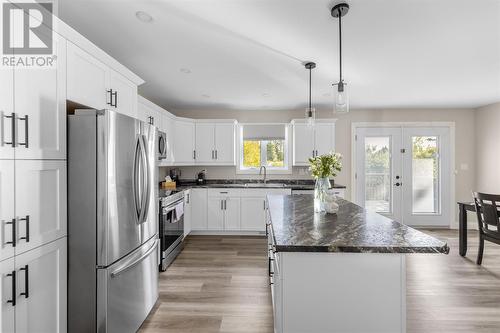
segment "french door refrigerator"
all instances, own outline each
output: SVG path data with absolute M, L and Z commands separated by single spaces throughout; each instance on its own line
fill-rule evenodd
M 68 332 L 121 332 L 136 332 L 158 299 L 158 240 L 156 172 L 156 128 L 149 124 L 109 110 L 76 110 L 74 114 L 68 116 L 68 282 Z

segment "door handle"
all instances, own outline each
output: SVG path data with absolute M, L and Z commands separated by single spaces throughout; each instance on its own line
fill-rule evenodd
M 223 201 L 221 198 L 220 204 L 221 208 L 219 209 L 223 210 Z
M 6 244 L 12 244 L 12 247 L 16 247 L 16 220 L 15 218 L 10 221 L 5 223 L 6 224 L 11 224 L 12 226 L 12 234 L 11 232 L 12 237 L 12 241 L 6 242 Z
M 142 196 L 143 196 L 141 204 L 141 208 L 142 214 L 141 213 L 140 223 L 145 222 L 149 209 L 151 184 L 151 177 L 149 168 L 149 164 L 147 148 L 147 143 L 145 135 L 141 135 L 140 138 L 141 146 L 141 161 L 143 166 L 144 182 L 142 188 Z
M 318 156 L 318 152 L 319 151 L 315 150 L 316 158 Z
M 16 119 L 15 113 L 11 113 L 9 116 L 5 116 L 2 111 L 1 126 L 2 131 L 1 142 L 2 147 L 4 144 L 9 145 L 10 145 L 14 148 L 16 144 L 15 141 L 15 132 L 16 134 L 15 117 Z M 4 118 L 12 119 L 11 120 L 11 139 L 10 143 L 5 141 L 4 126 Z
M 114 107 L 117 108 L 117 106 L 118 102 L 117 104 L 118 98 L 118 93 L 116 90 L 114 93 L 115 100 Z
M 224 202 L 224 210 L 227 210 L 227 199 L 225 199 Z
M 7 299 L 7 303 L 11 303 L 13 305 L 11 306 L 16 306 L 16 271 L 12 271 L 11 273 L 7 274 L 7 276 L 12 278 L 12 286 L 11 295 L 12 299 L 8 300 Z
M 219 151 L 215 150 L 215 158 L 217 161 L 218 157 L 218 152 Z
M 18 120 L 23 121 L 25 121 L 25 141 L 24 143 L 20 143 L 16 141 L 18 146 L 25 146 L 25 148 L 29 148 L 29 119 L 28 115 L 26 115 L 23 117 L 18 118 Z M 17 135 L 17 130 L 16 133 Z
M 193 150 L 193 159 L 196 160 L 196 150 Z
M 19 219 L 19 221 L 25 221 L 26 223 L 26 230 L 25 237 L 22 237 L 19 239 L 26 240 L 27 243 L 28 242 L 30 241 L 30 236 L 29 238 L 30 231 L 29 227 L 30 223 L 30 216 L 28 215 L 25 216 L 27 217 Z
M 214 154 L 214 150 L 212 150 L 212 159 L 215 159 Z
M 29 267 L 30 266 L 26 265 L 24 267 L 19 270 L 26 272 L 25 273 L 25 291 L 21 293 L 20 292 L 20 296 L 25 296 L 25 298 L 28 298 L 29 296 Z
M 140 205 L 141 198 L 139 196 L 139 188 L 138 190 L 139 182 L 139 173 L 138 175 L 140 152 L 141 148 L 140 139 L 139 136 L 136 140 L 135 152 L 134 156 L 133 169 L 133 187 L 132 187 L 134 198 L 134 204 L 137 218 L 140 224 L 140 218 L 142 214 L 142 208 Z
M 156 249 L 158 241 L 158 239 L 156 239 L 151 247 L 142 255 L 138 258 L 129 262 L 127 262 L 120 267 L 119 267 L 110 274 L 112 279 L 113 278 L 133 267 L 138 264 L 146 258 Z

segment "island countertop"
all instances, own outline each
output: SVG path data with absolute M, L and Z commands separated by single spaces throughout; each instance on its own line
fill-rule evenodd
M 313 195 L 302 194 L 298 195 L 268 195 L 267 199 L 275 250 L 279 252 L 345 252 L 368 253 L 449 253 L 449 248 L 446 243 L 426 234 L 376 213 L 368 212 L 363 208 L 353 203 L 339 198 L 337 202 L 340 206 L 338 214 L 314 213 L 314 200 Z

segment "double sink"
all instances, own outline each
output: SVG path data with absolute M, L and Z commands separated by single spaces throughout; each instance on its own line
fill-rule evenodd
M 283 188 L 287 187 L 287 185 L 282 183 L 246 183 L 242 184 L 211 184 L 210 187 L 221 188 L 227 187 L 236 188 Z

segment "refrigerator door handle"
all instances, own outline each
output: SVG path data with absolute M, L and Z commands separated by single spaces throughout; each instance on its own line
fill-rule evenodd
M 140 224 L 140 218 L 142 214 L 141 198 L 140 198 L 138 186 L 139 186 L 139 162 L 141 146 L 141 142 L 139 136 L 136 141 L 135 152 L 134 156 L 133 169 L 133 187 L 134 203 L 136 216 Z
M 150 167 L 148 156 L 146 136 L 141 135 L 141 140 L 142 144 L 141 149 L 142 168 L 143 174 L 143 182 L 141 200 L 141 215 L 139 221 L 140 223 L 144 223 L 148 214 L 150 201 L 151 181 L 151 176 L 149 167 Z
M 143 254 L 138 258 L 131 259 L 111 272 L 111 278 L 113 278 L 117 276 L 138 264 L 150 255 L 156 248 L 159 240 L 157 239 L 156 238 L 152 246 Z

